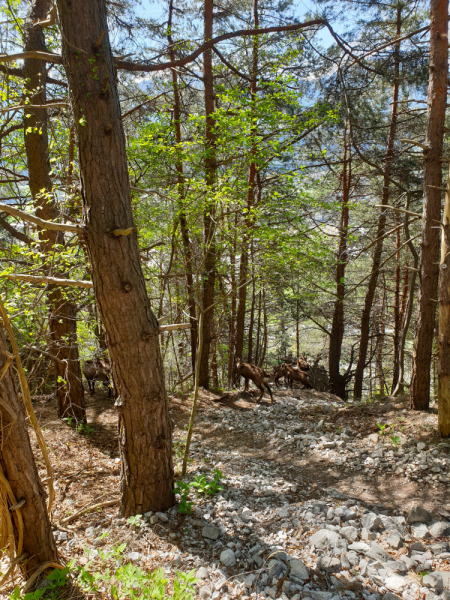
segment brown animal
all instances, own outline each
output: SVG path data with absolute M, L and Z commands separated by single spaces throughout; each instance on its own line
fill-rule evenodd
M 280 386 L 279 381 L 283 376 L 285 379 L 285 383 L 287 384 L 288 383 L 287 374 L 286 364 L 282 362 L 282 364 L 275 367 L 273 372 L 272 377 L 277 388 L 281 387 Z
M 97 357 L 96 358 L 85 361 L 83 365 L 83 372 L 88 383 L 90 394 L 95 396 L 95 385 L 96 381 L 101 381 L 104 387 L 108 387 L 108 394 L 110 398 L 112 396 L 111 377 L 111 367 L 106 361 Z
M 310 366 L 305 355 L 298 357 L 297 360 L 297 366 L 298 370 L 305 372 L 309 371 L 310 370 Z
M 312 390 L 312 386 L 309 380 L 309 377 L 307 373 L 299 369 L 294 369 L 291 365 L 286 365 L 287 375 L 289 383 L 291 390 L 293 386 L 293 381 L 297 381 L 307 388 Z
M 271 398 L 271 402 L 273 405 L 273 398 L 271 389 L 268 384 L 268 374 L 258 366 L 248 363 L 241 362 L 241 360 L 237 358 L 236 369 L 237 374 L 244 378 L 246 387 L 247 389 L 249 380 L 252 380 L 255 385 L 261 392 L 258 402 L 260 402 L 264 394 L 265 388 L 269 393 Z

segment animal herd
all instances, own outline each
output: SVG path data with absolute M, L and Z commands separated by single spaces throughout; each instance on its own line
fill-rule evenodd
M 284 378 L 284 383 L 292 389 L 294 382 L 298 382 L 308 389 L 312 389 L 309 376 L 310 366 L 305 356 L 301 356 L 297 361 L 296 367 L 288 363 L 283 363 L 275 367 L 271 375 L 267 373 L 259 366 L 237 359 L 236 364 L 236 372 L 239 378 L 243 377 L 245 381 L 245 389 L 247 390 L 250 379 L 261 392 L 257 402 L 260 402 L 266 390 L 269 394 L 273 404 L 273 399 L 272 391 L 269 385 L 269 379 L 272 378 L 276 387 L 280 388 L 280 380 Z M 95 386 L 97 381 L 101 382 L 108 390 L 108 396 L 111 397 L 114 389 L 112 380 L 111 367 L 107 360 L 98 357 L 84 361 L 83 368 L 83 373 L 88 383 L 89 391 L 91 395 L 95 395 Z
M 262 398 L 266 389 L 271 397 L 271 403 L 273 403 L 273 397 L 269 382 L 270 377 L 272 377 L 276 387 L 280 388 L 280 381 L 283 377 L 286 384 L 292 389 L 294 380 L 310 390 L 313 387 L 310 382 L 309 374 L 310 366 L 305 356 L 303 356 L 297 359 L 297 364 L 296 369 L 292 364 L 284 363 L 275 367 L 271 376 L 260 367 L 237 359 L 236 366 L 237 374 L 245 379 L 245 388 L 246 390 L 250 379 L 261 392 L 258 403 Z

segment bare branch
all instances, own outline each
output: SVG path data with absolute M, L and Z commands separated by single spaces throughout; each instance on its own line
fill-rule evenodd
M 231 32 L 221 35 L 202 44 L 193 52 L 185 57 L 172 61 L 156 64 L 147 65 L 138 63 L 115 60 L 115 66 L 120 69 L 129 71 L 150 72 L 159 71 L 171 68 L 183 66 L 193 61 L 207 50 L 213 47 L 220 42 L 239 37 L 261 35 L 271 33 L 295 31 L 316 25 L 323 25 L 328 26 L 327 20 L 321 19 L 316 19 L 307 22 L 285 26 L 278 26 L 256 29 L 248 29 Z
M 24 220 L 44 229 L 69 232 L 82 234 L 85 232 L 84 228 L 77 225 L 57 223 L 44 220 L 9 205 L 0 203 L 0 210 L 6 213 Z
M 0 63 L 11 62 L 17 61 L 17 60 L 33 58 L 38 59 L 57 64 L 62 64 L 62 56 L 51 53 L 44 52 L 40 51 L 28 51 L 9 55 L 0 55 Z
M 175 324 L 163 325 L 159 326 L 159 332 L 170 331 L 175 330 L 188 329 L 192 328 L 190 323 L 183 323 L 181 324 Z
M 16 229 L 2 217 L 0 215 L 0 226 L 4 228 L 12 237 L 17 239 L 27 244 L 27 245 L 31 245 L 33 242 L 32 238 L 21 232 Z
M 91 281 L 83 280 L 71 280 L 67 279 L 57 278 L 46 276 L 37 276 L 24 274 L 14 273 L 4 274 L 2 276 L 8 279 L 15 281 L 23 281 L 31 283 L 52 285 L 74 287 L 89 288 L 93 288 L 93 285 Z
M 50 108 L 62 106 L 69 106 L 68 102 L 52 102 L 47 104 L 37 105 L 31 105 L 23 104 L 10 107 L 4 108 L 0 110 L 0 115 L 5 113 L 23 109 L 29 109 Z

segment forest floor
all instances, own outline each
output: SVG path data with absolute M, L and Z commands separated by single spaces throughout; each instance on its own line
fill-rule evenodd
M 223 472 L 222 491 L 210 498 L 192 492 L 193 514 L 179 514 L 176 506 L 164 514 L 147 514 L 132 525 L 117 516 L 117 505 L 81 515 L 69 523 L 66 519 L 84 507 L 119 497 L 120 465 L 114 404 L 102 390 L 87 399 L 88 424 L 80 433 L 57 419 L 53 397 L 35 397 L 34 404 L 54 465 L 57 494 L 52 518 L 60 554 L 67 561 L 73 557 L 80 566 L 101 559 L 101 553 L 115 544 L 127 543 L 124 558 L 147 570 L 162 566 L 169 577 L 176 571 L 195 570 L 200 581 L 197 587 L 198 598 L 280 598 L 323 600 L 358 597 L 375 600 L 387 594 L 403 595 L 403 600 L 434 600 L 437 595 L 450 600 L 449 540 L 450 528 L 450 443 L 437 439 L 437 409 L 425 413 L 408 411 L 406 397 L 350 406 L 331 394 L 298 389 L 274 391 L 275 404 L 271 405 L 267 394 L 259 405 L 255 393 L 236 392 L 220 396 L 209 392 L 200 393 L 188 479 L 201 474 L 211 477 L 214 468 Z M 174 425 L 175 464 L 178 471 L 191 407 L 191 398 L 170 397 L 170 410 Z

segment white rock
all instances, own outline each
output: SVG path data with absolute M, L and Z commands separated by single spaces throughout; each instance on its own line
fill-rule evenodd
M 158 518 L 160 521 L 164 522 L 168 522 L 169 519 L 168 518 L 166 514 L 161 512 L 156 512 L 155 514 Z
M 136 562 L 141 560 L 142 556 L 139 552 L 130 552 L 128 555 L 128 557 L 132 562 Z
M 196 574 L 196 578 L 201 579 L 206 579 L 208 576 L 208 570 L 204 567 L 200 567 L 197 572 Z
M 437 573 L 429 573 L 422 578 L 422 584 L 428 588 L 431 588 L 439 594 L 444 590 L 444 584 L 443 579 L 441 575 Z
M 298 559 L 292 559 L 290 562 L 290 575 L 299 579 L 304 580 L 308 579 L 309 577 L 308 571 L 306 567 L 302 561 Z
M 321 549 L 330 548 L 345 548 L 346 544 L 345 540 L 336 532 L 325 529 L 321 529 L 310 537 L 309 542 L 317 548 Z
M 226 548 L 228 549 L 223 550 L 220 555 L 220 560 L 223 565 L 227 567 L 230 567 L 235 565 L 236 563 L 236 559 L 235 554 L 232 549 Z
M 210 524 L 205 524 L 205 525 L 202 530 L 202 536 L 209 539 L 214 540 L 218 539 L 221 530 L 214 525 Z
M 387 578 L 384 585 L 388 589 L 396 593 L 402 592 L 408 585 L 410 581 L 403 577 L 398 575 L 394 575 Z

